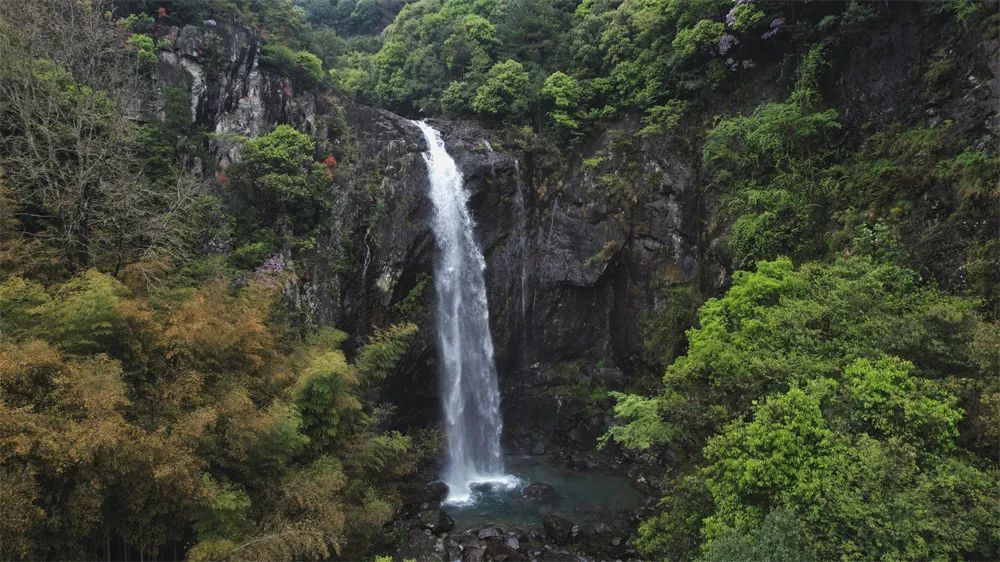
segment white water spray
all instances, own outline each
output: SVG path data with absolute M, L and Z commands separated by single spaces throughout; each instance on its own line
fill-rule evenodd
M 422 121 L 414 123 L 421 129 L 428 146 L 425 156 L 430 184 L 430 195 L 434 209 L 432 225 L 437 245 L 435 267 L 436 313 L 441 379 L 441 389 L 447 446 L 443 480 L 450 488 L 447 503 L 467 503 L 475 500 L 473 487 L 478 484 L 513 485 L 517 481 L 505 474 L 500 443 L 502 427 L 499 408 L 500 400 L 490 332 L 484 277 L 485 261 L 474 237 L 474 224 L 467 207 L 469 196 L 455 162 L 447 152 L 439 132 Z

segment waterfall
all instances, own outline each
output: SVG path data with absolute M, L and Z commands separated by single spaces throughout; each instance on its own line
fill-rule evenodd
M 527 212 L 523 186 L 521 180 L 519 161 L 515 158 L 514 162 L 515 172 L 515 226 L 518 236 L 518 256 L 520 264 L 520 289 L 519 293 L 520 299 L 521 329 L 524 334 L 524 328 L 527 324 L 527 267 L 528 261 Z
M 555 199 L 553 203 L 553 207 L 551 213 L 550 225 L 546 239 L 546 245 L 551 245 L 554 228 L 555 218 L 558 213 L 559 209 L 559 202 L 560 194 L 557 194 Z
M 371 250 L 368 242 L 371 236 L 371 228 L 369 227 L 366 231 L 363 240 L 365 250 L 362 269 L 362 294 L 364 294 L 364 290 L 367 286 L 368 274 L 371 261 Z
M 434 210 L 432 223 L 437 249 L 434 274 L 440 379 L 447 448 L 443 479 L 449 487 L 448 503 L 466 503 L 474 500 L 473 486 L 480 483 L 508 483 L 510 478 L 505 476 L 500 441 L 502 427 L 499 408 L 500 400 L 490 332 L 484 277 L 485 261 L 474 237 L 474 224 L 467 207 L 469 196 L 455 162 L 446 150 L 440 133 L 425 122 L 414 122 L 421 130 L 429 147 L 424 155 L 430 183 L 430 196 Z

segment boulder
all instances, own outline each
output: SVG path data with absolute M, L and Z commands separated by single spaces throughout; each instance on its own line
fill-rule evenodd
M 428 483 L 425 487 L 425 501 L 432 502 L 442 502 L 446 499 L 449 492 L 449 487 L 443 481 L 438 480 Z
M 573 533 L 576 527 L 572 522 L 562 517 L 552 514 L 546 514 L 543 518 L 543 526 L 546 538 L 550 541 L 561 546 L 568 544 L 573 537 Z
M 486 554 L 486 547 L 475 545 L 469 545 L 463 549 L 461 558 L 462 562 L 483 562 Z
M 420 527 L 427 529 L 436 534 L 441 534 L 450 531 L 454 524 L 453 520 L 443 509 L 427 509 L 418 513 L 417 520 Z
M 447 559 L 445 546 L 443 540 L 435 536 L 428 530 L 422 530 L 420 531 L 411 533 L 407 536 L 402 545 L 397 552 L 397 557 L 401 559 L 411 559 L 418 560 L 422 562 L 439 561 L 444 561 Z
M 502 530 L 497 527 L 493 526 L 488 526 L 479 530 L 477 535 L 479 539 L 483 540 L 492 539 L 494 538 L 499 539 L 504 536 Z
M 597 522 L 584 525 L 579 529 L 579 535 L 576 540 L 578 547 L 586 552 L 610 558 L 618 558 L 626 555 L 628 531 L 616 525 L 609 524 L 605 522 Z
M 558 499 L 558 494 L 553 486 L 547 483 L 541 482 L 535 482 L 530 484 L 522 489 L 522 499 L 528 502 L 535 503 L 547 503 L 552 502 Z
M 519 561 L 526 560 L 525 556 L 505 542 L 491 541 L 486 548 L 486 552 L 488 559 L 498 562 L 507 561 Z

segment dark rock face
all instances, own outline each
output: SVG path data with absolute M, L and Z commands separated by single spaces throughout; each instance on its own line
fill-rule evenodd
M 486 277 L 492 330 L 510 435 L 517 435 L 520 424 L 542 434 L 553 432 L 564 412 L 546 390 L 552 383 L 549 367 L 576 360 L 602 365 L 617 376 L 598 375 L 596 384 L 622 386 L 641 347 L 639 317 L 651 304 L 652 286 L 671 271 L 683 282 L 698 282 L 706 269 L 698 253 L 698 205 L 691 157 L 685 149 L 661 143 L 637 147 L 643 195 L 630 211 L 601 199 L 598 174 L 574 163 L 558 182 L 542 156 L 519 148 L 503 134 L 469 122 L 434 121 L 465 178 L 479 241 L 487 263 Z M 355 346 L 373 325 L 385 326 L 396 318 L 394 307 L 432 271 L 434 241 L 428 224 L 431 215 L 422 138 L 411 122 L 391 113 L 351 103 L 321 91 L 302 90 L 293 80 L 261 65 L 258 33 L 241 25 L 221 20 L 216 27 L 188 26 L 162 31 L 171 47 L 161 52 L 154 80 L 132 110 L 136 120 L 146 121 L 163 116 L 168 94 L 187 92 L 191 122 L 215 133 L 208 150 L 214 161 L 201 162 L 203 175 L 213 178 L 241 156 L 235 136 L 256 137 L 285 122 L 334 146 L 339 171 L 352 185 L 336 202 L 326 221 L 327 233 L 314 252 L 293 261 L 295 278 L 286 288 L 286 299 L 305 324 L 337 326 L 355 335 Z M 438 416 L 432 304 L 434 286 L 429 282 L 422 298 L 426 310 L 416 319 L 423 328 L 414 349 L 387 383 L 386 399 L 399 404 L 399 425 L 426 423 Z M 606 150 L 614 138 L 599 138 L 584 158 Z M 349 264 L 334 261 L 346 243 L 353 258 Z M 373 214 L 367 192 L 378 191 L 379 211 Z M 584 447 L 599 430 L 577 433 Z
M 404 560 L 407 559 L 413 559 L 421 561 L 439 561 L 444 562 L 448 560 L 446 547 L 444 540 L 433 535 L 430 531 L 425 530 L 414 534 L 411 534 L 396 553 L 396 558 Z
M 626 529 L 603 522 L 598 522 L 585 525 L 581 527 L 577 539 L 578 547 L 582 551 L 597 556 L 613 558 L 622 556 L 626 549 L 626 544 L 629 534 Z
M 426 229 L 426 174 L 421 154 L 424 144 L 418 130 L 407 120 L 392 113 L 354 104 L 322 91 L 303 89 L 291 79 L 261 65 L 260 51 L 261 39 L 257 32 L 240 24 L 220 20 L 215 27 L 189 26 L 158 31 L 171 47 L 160 52 L 155 75 L 129 111 L 138 122 L 164 117 L 167 97 L 179 93 L 187 96 L 191 123 L 214 134 L 209 142 L 210 161 L 196 162 L 206 179 L 220 178 L 228 166 L 240 159 L 240 137 L 255 137 L 287 123 L 328 145 L 338 161 L 338 173 L 348 179 L 348 188 L 339 192 L 324 222 L 325 234 L 317 238 L 317 249 L 296 258 L 289 269 L 295 277 L 285 288 L 285 299 L 304 325 L 335 325 L 364 338 L 371 323 L 385 320 L 385 310 L 398 287 L 402 261 L 425 264 L 432 248 Z M 382 218 L 371 225 L 371 192 L 375 189 L 385 203 Z M 348 272 L 340 256 L 345 252 L 345 241 L 350 241 L 350 252 L 359 255 Z M 393 250 L 379 255 L 380 246 Z M 405 245 L 395 242 L 395 237 L 405 238 Z M 411 251 L 427 256 L 406 254 Z
M 448 559 L 466 562 L 506 562 L 543 559 L 550 560 L 595 560 L 636 559 L 636 551 L 628 544 L 629 536 L 622 537 L 609 530 L 594 531 L 591 537 L 576 527 L 575 534 L 570 532 L 563 544 L 558 543 L 542 533 L 514 528 L 504 530 L 494 526 L 488 526 L 482 529 L 473 529 L 450 535 L 440 543 Z M 438 559 L 437 543 L 431 541 L 425 532 L 404 536 L 404 545 L 396 553 L 396 558 L 401 558 L 404 553 L 424 552 L 433 560 Z M 592 551 L 585 550 L 593 546 L 597 548 Z M 606 525 L 601 529 L 612 529 Z
M 134 111 L 136 119 L 144 121 L 163 116 L 169 90 L 184 91 L 188 94 L 191 121 L 211 128 L 218 136 L 212 143 L 212 152 L 222 162 L 227 163 L 238 157 L 238 144 L 232 140 L 225 140 L 226 133 L 252 137 L 265 133 L 279 123 L 293 123 L 304 130 L 314 133 L 323 128 L 321 103 L 315 93 L 298 91 L 290 78 L 276 74 L 260 66 L 259 52 L 261 40 L 256 32 L 240 24 L 220 20 L 215 27 L 189 25 L 166 30 L 165 36 L 171 47 L 160 52 L 154 82 L 150 84 L 146 97 Z
M 503 534 L 500 527 L 484 527 L 478 531 L 477 535 L 480 540 L 484 540 L 494 538 L 501 538 Z
M 502 147 L 512 145 L 496 133 L 466 122 L 435 121 L 464 176 L 477 226 L 477 235 L 487 263 L 486 278 L 492 330 L 502 390 L 506 440 L 511 443 L 524 441 L 523 449 L 544 451 L 549 443 L 590 449 L 606 428 L 608 419 L 576 419 L 579 408 L 551 394 L 550 389 L 567 381 L 558 379 L 572 363 L 583 367 L 568 375 L 585 386 L 622 388 L 643 354 L 642 316 L 654 307 L 656 287 L 667 277 L 674 282 L 716 285 L 725 279 L 718 264 L 702 265 L 706 258 L 698 253 L 701 228 L 692 156 L 687 148 L 662 142 L 636 144 L 630 157 L 643 165 L 636 171 L 638 199 L 626 207 L 603 196 L 600 175 L 574 163 L 553 188 L 554 175 L 533 151 L 506 152 Z M 609 135 L 598 139 L 582 158 L 611 152 L 616 137 Z M 621 127 L 632 128 L 635 123 L 623 122 Z

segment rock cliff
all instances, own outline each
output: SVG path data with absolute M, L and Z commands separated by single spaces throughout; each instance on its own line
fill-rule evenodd
M 553 438 L 589 448 L 606 423 L 605 413 L 585 412 L 586 401 L 573 401 L 574 393 L 625 386 L 638 375 L 656 373 L 662 367 L 647 347 L 646 313 L 669 304 L 671 287 L 688 288 L 708 296 L 725 286 L 732 267 L 723 245 L 725 226 L 719 222 L 715 197 L 700 185 L 697 140 L 661 136 L 641 137 L 637 120 L 625 116 L 583 146 L 541 148 L 512 134 L 475 123 L 434 120 L 464 175 L 487 264 L 486 280 L 509 438 L 515 446 L 537 449 Z M 211 133 L 207 160 L 199 163 L 206 178 L 216 177 L 240 157 L 236 136 L 254 137 L 286 122 L 332 146 L 347 184 L 323 223 L 325 235 L 313 250 L 294 257 L 295 281 L 286 287 L 286 297 L 305 324 L 337 325 L 360 338 L 400 317 L 398 304 L 409 296 L 422 300 L 421 337 L 386 387 L 386 398 L 400 405 L 398 422 L 402 425 L 425 423 L 437 416 L 431 284 L 434 241 L 428 226 L 430 208 L 420 132 L 404 117 L 348 101 L 322 89 L 305 89 L 260 61 L 260 36 L 242 25 L 222 21 L 209 25 L 166 29 L 162 34 L 167 41 L 144 97 L 136 103 L 135 117 L 143 121 L 162 114 L 170 91 L 183 91 L 189 100 L 191 122 Z M 935 119 L 962 118 L 962 135 L 980 135 L 988 143 L 996 126 L 996 110 L 988 106 L 1000 92 L 997 69 L 974 57 L 945 90 L 915 91 L 905 85 L 917 82 L 930 46 L 913 43 L 915 20 L 904 16 L 853 49 L 838 80 L 824 86 L 849 127 L 864 129 L 904 118 L 896 108 L 915 107 Z M 782 67 L 777 63 L 755 70 L 761 83 L 731 110 L 745 110 L 776 96 L 770 85 Z M 953 48 L 975 53 L 977 45 L 956 44 Z M 955 230 L 942 219 L 938 233 Z M 947 263 L 942 263 L 939 277 L 948 278 Z M 913 234 L 935 241 L 932 231 Z

